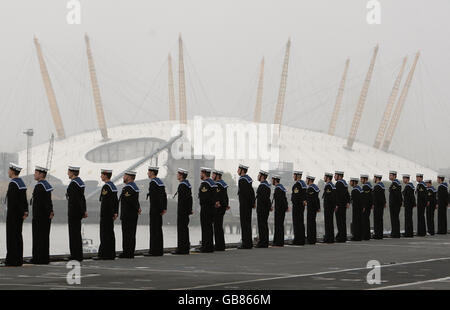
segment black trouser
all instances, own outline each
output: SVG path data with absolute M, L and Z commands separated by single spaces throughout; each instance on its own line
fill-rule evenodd
M 239 209 L 240 211 L 241 237 L 242 235 L 242 247 L 247 248 L 252 248 L 253 246 L 252 235 L 252 228 L 251 224 L 252 216 L 252 206 L 250 205 L 240 203 Z
M 136 216 L 137 217 L 123 218 L 122 221 L 122 252 L 123 250 L 122 256 L 125 257 L 130 258 L 134 258 L 135 249 L 136 243 L 136 231 L 137 227 L 138 217 Z
M 189 214 L 183 213 L 178 213 L 177 218 L 177 251 L 180 253 L 185 253 L 185 254 L 189 253 L 190 249 L 189 227 L 188 227 L 190 219 L 189 218 Z
M 302 205 L 293 205 L 292 212 L 292 220 L 293 224 L 294 236 L 293 244 L 296 245 L 304 245 L 305 243 L 305 232 L 304 213 L 305 207 Z
M 434 221 L 435 213 L 435 205 L 430 205 L 426 207 L 426 221 L 427 231 L 430 235 L 434 235 L 435 233 L 435 225 Z
M 448 233 L 447 222 L 447 205 L 439 205 L 438 208 L 438 234 L 446 234 Z
M 373 219 L 374 221 L 374 239 L 383 239 L 383 231 L 384 233 L 383 226 L 383 225 L 384 205 L 374 205 Z
M 22 232 L 23 218 L 19 216 L 15 215 L 7 215 L 6 228 L 7 249 L 7 253 L 5 263 L 6 265 L 15 266 L 21 266 L 23 263 L 23 245 Z
M 214 232 L 215 246 L 215 250 L 220 251 L 226 250 L 225 249 L 225 239 L 223 225 L 223 221 L 226 210 L 227 209 L 223 207 L 219 207 L 214 209 L 214 215 L 213 222 Z
M 400 211 L 400 205 L 392 204 L 390 205 L 389 206 L 390 215 L 391 227 L 391 237 L 394 238 L 400 238 L 400 221 L 399 217 Z
M 316 207 L 311 206 L 307 206 L 307 238 L 308 244 L 315 244 L 317 240 L 316 231 L 316 221 L 317 211 Z
M 161 214 L 161 210 L 153 208 L 150 208 L 150 237 L 149 254 L 156 256 L 161 256 L 164 254 L 162 222 L 163 218 Z
M 324 208 L 324 226 L 325 230 L 324 241 L 326 243 L 333 243 L 335 242 L 334 229 L 334 218 L 335 206 L 333 205 L 325 205 Z
M 269 237 L 268 218 L 270 213 L 270 209 L 268 208 L 257 207 L 257 213 L 258 233 L 259 239 L 258 243 L 258 247 L 268 247 L 269 243 Z
M 81 225 L 81 219 L 79 218 L 74 218 L 68 217 L 69 237 L 70 259 L 75 260 L 82 261 L 83 259 L 83 248 L 82 244 Z
M 32 263 L 37 264 L 49 264 L 49 238 L 51 222 L 51 219 L 47 218 L 33 218 L 32 223 Z
M 426 236 L 426 228 L 425 213 L 426 205 L 422 204 L 418 204 L 417 207 L 417 235 L 420 236 Z
M 413 206 L 405 206 L 404 209 L 405 230 L 405 237 L 412 237 L 414 236 L 413 221 Z
M 362 209 L 360 205 L 352 205 L 352 224 L 351 222 L 352 230 L 352 241 L 361 241 L 362 239 L 362 232 L 363 228 L 362 224 L 363 220 Z
M 285 234 L 284 227 L 285 214 L 286 210 L 278 208 L 275 208 L 274 223 L 274 234 L 273 245 L 276 246 L 284 246 L 284 238 Z
M 347 240 L 346 216 L 346 214 L 347 209 L 346 206 L 338 206 L 335 212 L 336 220 L 336 221 L 338 232 L 336 236 L 336 241 L 339 242 L 346 242 Z
M 115 244 L 114 221 L 112 216 L 105 217 L 100 217 L 100 243 L 98 255 L 99 257 L 107 259 L 114 259 L 116 256 Z
M 362 239 L 365 240 L 370 240 L 371 238 L 370 216 L 371 214 L 371 206 L 366 206 L 363 211 L 362 214 Z
M 201 235 L 202 239 L 201 250 L 207 252 L 213 252 L 214 250 L 213 222 L 214 216 L 214 205 L 201 205 L 200 217 L 201 227 Z

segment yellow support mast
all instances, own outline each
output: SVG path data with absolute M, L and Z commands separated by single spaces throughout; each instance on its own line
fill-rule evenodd
M 175 120 L 176 118 L 175 95 L 174 85 L 174 81 L 172 65 L 172 58 L 169 52 L 168 59 L 168 89 L 169 95 L 169 119 L 171 120 Z
M 343 75 L 340 84 L 337 97 L 330 124 L 328 134 L 334 136 L 336 128 L 338 118 L 342 103 L 345 88 L 346 80 L 347 75 L 350 61 L 350 59 L 346 59 L 345 67 Z
M 180 33 L 179 38 L 179 92 L 179 111 L 180 123 L 183 124 L 187 124 L 187 118 L 186 97 L 185 73 L 184 66 L 183 43 L 183 41 Z
M 261 62 L 260 67 L 260 68 L 258 84 L 256 102 L 254 116 L 254 122 L 259 123 L 261 122 L 262 102 L 263 95 L 264 75 L 264 71 L 265 63 L 264 56 Z
M 283 66 L 279 91 L 274 120 L 274 124 L 277 125 L 281 126 L 284 108 L 286 91 L 287 85 L 288 70 L 289 64 L 290 50 L 291 44 L 291 40 L 289 39 L 286 45 L 285 57 L 284 58 Z

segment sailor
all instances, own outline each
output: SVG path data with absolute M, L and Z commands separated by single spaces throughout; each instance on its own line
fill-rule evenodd
M 374 224 L 374 234 L 373 239 L 383 239 L 383 222 L 384 210 L 386 207 L 385 188 L 384 183 L 380 180 L 382 180 L 382 175 L 376 174 L 374 176 L 374 183 L 375 183 L 373 191 L 374 200 L 374 218 L 373 216 Z
M 139 189 L 135 182 L 136 175 L 136 171 L 128 170 L 124 172 L 123 181 L 125 185 L 122 189 L 120 197 L 120 203 L 121 207 L 120 211 L 120 215 L 122 230 L 122 252 L 119 256 L 119 258 L 134 258 L 134 255 L 136 243 L 136 233 L 138 217 L 141 213 L 141 210 L 139 200 Z
M 314 184 L 315 176 L 307 176 L 306 181 L 308 187 L 307 190 L 307 240 L 308 244 L 315 244 L 317 236 L 316 235 L 316 217 L 318 212 L 320 212 L 320 204 L 319 195 L 320 191 L 316 184 Z
M 190 249 L 189 226 L 190 217 L 193 213 L 193 208 L 192 187 L 190 183 L 187 179 L 188 171 L 182 168 L 178 168 L 177 173 L 177 179 L 179 183 L 176 195 L 178 195 L 177 210 L 177 249 L 171 253 L 177 255 L 184 255 L 189 254 Z
M 104 182 L 99 199 L 100 203 L 100 244 L 97 259 L 108 260 L 114 260 L 116 256 L 114 227 L 114 222 L 118 216 L 119 201 L 118 198 L 118 191 L 115 185 L 111 180 L 112 174 L 112 170 L 108 169 L 101 169 L 101 180 Z
M 335 213 L 338 232 L 336 236 L 336 242 L 346 242 L 347 240 L 346 214 L 346 212 L 349 207 L 350 200 L 350 196 L 348 190 L 348 186 L 346 182 L 343 178 L 345 173 L 341 171 L 336 171 L 334 176 L 336 183 L 336 208 Z
M 362 188 L 358 184 L 360 179 L 356 178 L 350 178 L 350 186 L 352 186 L 351 196 L 352 210 L 352 220 L 351 224 L 352 230 L 352 236 L 351 241 L 362 241 L 362 222 L 363 218 L 362 211 L 363 210 L 362 203 L 362 198 L 363 192 Z
M 273 246 L 276 247 L 284 247 L 284 238 L 285 234 L 284 227 L 285 214 L 288 210 L 288 204 L 286 196 L 287 191 L 284 186 L 280 183 L 280 175 L 272 175 L 272 183 L 275 187 L 274 192 L 273 199 L 275 207 L 274 231 Z
M 423 174 L 421 173 L 417 173 L 416 176 L 417 186 L 416 184 L 417 204 L 417 236 L 426 236 L 426 228 L 425 213 L 427 202 L 427 190 L 426 185 L 423 181 Z
M 163 256 L 164 252 L 163 237 L 163 232 L 162 228 L 163 222 L 163 216 L 167 211 L 167 196 L 164 183 L 161 179 L 157 177 L 159 169 L 159 167 L 150 166 L 148 169 L 148 176 L 150 180 L 149 185 L 149 191 L 147 195 L 147 200 L 149 197 L 150 203 L 150 209 L 149 213 L 150 217 L 150 241 L 149 252 L 144 254 L 144 256 Z
M 28 205 L 26 193 L 26 186 L 22 179 L 19 176 L 20 172 L 22 168 L 16 164 L 10 163 L 8 173 L 9 178 L 11 179 L 8 188 L 6 196 L 7 209 L 6 222 L 6 227 L 7 253 L 5 262 L 5 266 L 22 266 L 23 262 L 23 245 L 22 230 L 23 222 L 28 216 Z
M 425 183 L 427 186 L 427 195 L 426 216 L 426 221 L 427 231 L 429 235 L 435 235 L 435 222 L 434 224 L 435 211 L 437 208 L 437 201 L 436 197 L 437 191 L 432 184 L 431 178 L 430 180 L 426 180 Z
M 222 179 L 223 171 L 218 170 L 214 170 L 212 177 L 215 182 L 217 186 L 216 191 L 216 202 L 214 212 L 213 223 L 215 243 L 215 251 L 225 251 L 225 239 L 223 225 L 224 216 L 226 211 L 230 209 L 229 204 L 229 200 L 227 190 L 228 186 L 226 182 Z
M 216 202 L 217 202 L 216 193 L 217 186 L 215 182 L 210 178 L 211 172 L 211 168 L 201 167 L 200 177 L 202 181 L 200 184 L 198 195 L 200 206 L 201 239 L 201 245 L 198 250 L 203 253 L 210 253 L 214 252 L 214 237 L 213 235 L 214 231 L 213 224 Z
M 260 169 L 258 176 L 258 180 L 260 183 L 257 189 L 256 196 L 256 202 L 257 206 L 256 210 L 257 214 L 258 232 L 259 239 L 256 248 L 267 248 L 269 245 L 269 237 L 268 218 L 270 213 L 273 209 L 271 203 L 271 186 L 267 180 L 268 172 Z
M 371 211 L 373 207 L 373 189 L 371 183 L 368 181 L 369 177 L 367 174 L 361 174 L 360 179 L 362 186 L 363 191 L 361 196 L 362 214 L 362 240 L 370 240 L 371 236 L 371 230 L 370 219 Z
M 35 168 L 34 178 L 37 182 L 34 188 L 31 201 L 33 218 L 32 219 L 32 239 L 33 243 L 32 248 L 32 255 L 31 264 L 49 264 L 49 239 L 51 222 L 54 215 L 51 194 L 53 188 L 46 179 L 48 169 L 37 165 Z
M 389 189 L 389 206 L 391 225 L 391 233 L 390 238 L 400 238 L 400 224 L 399 215 L 402 203 L 403 203 L 402 194 L 402 187 L 400 182 L 397 178 L 397 171 L 389 171 L 389 179 L 391 182 Z
M 410 174 L 403 174 L 402 176 L 403 182 L 405 185 L 402 193 L 403 197 L 404 214 L 405 230 L 404 237 L 411 238 L 414 236 L 413 223 L 413 208 L 416 207 L 416 201 L 414 192 L 415 190 L 414 186 L 412 182 L 410 182 Z
M 447 225 L 447 210 L 449 202 L 449 198 L 448 185 L 445 181 L 445 176 L 440 174 L 437 178 L 438 186 L 437 194 L 438 206 L 438 225 L 437 234 L 447 234 L 448 230 Z
M 66 196 L 68 203 L 68 216 L 69 236 L 70 256 L 69 260 L 74 260 L 83 261 L 83 252 L 81 228 L 81 220 L 88 217 L 86 206 L 86 202 L 84 194 L 85 189 L 85 185 L 81 178 L 79 177 L 80 167 L 76 166 L 68 166 L 68 176 L 71 181 L 67 189 Z
M 324 176 L 325 185 L 324 192 L 322 196 L 323 200 L 324 212 L 324 221 L 325 233 L 323 241 L 325 243 L 335 243 L 334 228 L 334 219 L 333 219 L 336 206 L 336 190 L 335 186 L 332 181 L 333 177 L 332 173 L 327 172 Z
M 238 168 L 237 172 L 239 176 L 238 187 L 239 205 L 240 219 L 242 238 L 242 244 L 237 248 L 242 249 L 250 249 L 253 247 L 252 234 L 252 227 L 251 223 L 252 217 L 252 209 L 255 208 L 255 194 L 254 190 L 252 186 L 252 181 L 251 177 L 247 175 L 247 172 L 249 167 L 244 165 L 240 164 Z
M 305 245 L 305 233 L 304 212 L 306 204 L 306 191 L 307 187 L 306 183 L 302 179 L 303 171 L 293 171 L 293 178 L 295 182 L 292 188 L 291 200 L 292 204 L 292 221 L 293 225 L 294 237 L 292 245 Z

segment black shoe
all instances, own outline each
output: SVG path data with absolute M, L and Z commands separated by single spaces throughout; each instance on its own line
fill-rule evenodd
M 257 248 L 268 248 L 268 245 L 262 245 L 258 244 L 254 247 Z
M 242 246 L 242 245 L 237 248 L 238 249 L 252 249 L 252 246 Z
M 163 253 L 161 254 L 148 253 L 144 253 L 144 256 L 147 257 L 154 257 L 163 256 Z
M 220 252 L 225 251 L 225 248 L 215 248 L 214 251 L 216 251 Z
M 127 255 L 122 253 L 122 254 L 119 255 L 118 258 L 125 259 L 132 259 L 135 257 L 131 255 Z
M 115 260 L 115 257 L 103 257 L 95 256 L 97 257 L 92 257 L 93 260 Z

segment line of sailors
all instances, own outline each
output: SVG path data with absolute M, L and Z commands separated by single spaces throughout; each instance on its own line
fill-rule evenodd
M 342 171 L 324 174 L 325 187 L 322 196 L 324 209 L 325 243 L 347 242 L 346 210 L 352 203 L 351 240 L 356 241 L 383 238 L 383 214 L 386 207 L 385 190 L 381 175 L 374 175 L 374 185 L 370 184 L 368 175 L 350 179 L 351 192 Z M 410 183 L 410 175 L 403 175 L 404 190 L 395 171 L 390 171 L 389 208 L 392 228 L 391 238 L 400 238 L 400 207 L 404 207 L 405 237 L 413 237 L 413 208 L 417 206 L 417 236 L 434 235 L 434 213 L 438 210 L 438 234 L 447 234 L 447 210 L 449 199 L 448 186 L 443 175 L 437 177 L 439 185 L 435 190 L 430 179 L 423 182 L 423 174 L 416 174 L 417 187 Z M 285 187 L 280 182 L 280 176 L 273 175 L 271 185 L 268 181 L 268 172 L 261 170 L 258 175 L 259 185 L 255 194 L 251 178 L 247 173 L 249 167 L 241 164 L 237 171 L 239 176 L 238 185 L 239 209 L 242 239 L 240 250 L 253 248 L 252 229 L 252 210 L 256 208 L 259 240 L 255 247 L 264 248 L 269 246 L 268 216 L 274 210 L 275 226 L 273 246 L 279 247 L 284 245 L 284 227 L 285 213 L 290 210 Z M 133 258 L 135 253 L 137 224 L 141 209 L 139 201 L 139 189 L 135 182 L 136 171 L 125 171 L 123 178 L 124 186 L 120 194 L 111 179 L 113 170 L 101 169 L 101 178 L 104 183 L 100 196 L 100 245 L 97 259 L 111 260 L 116 258 L 114 222 L 119 216 L 119 204 L 122 233 L 123 250 L 118 258 Z M 228 186 L 222 179 L 223 171 L 202 167 L 200 175 L 201 181 L 198 195 L 200 207 L 201 245 L 196 251 L 206 253 L 225 250 L 223 219 L 225 212 L 229 209 Z M 302 181 L 302 171 L 293 171 L 294 182 L 291 197 L 294 234 L 293 245 L 315 244 L 317 240 L 316 217 L 320 209 L 320 190 L 314 182 L 316 177 L 308 176 Z M 31 264 L 49 264 L 49 238 L 51 222 L 54 215 L 51 194 L 53 189 L 46 179 L 48 169 L 36 165 L 34 177 L 37 182 L 34 188 L 30 204 L 33 212 L 32 226 L 33 242 Z M 6 266 L 21 266 L 23 262 L 22 225 L 29 213 L 25 182 L 18 176 L 22 168 L 15 164 L 10 164 L 8 174 L 11 179 L 7 193 L 7 220 L 6 227 L 7 247 Z M 83 261 L 81 221 L 88 216 L 84 194 L 85 184 L 79 176 L 80 167 L 69 166 L 67 171 L 70 182 L 67 189 L 70 260 Z M 149 252 L 144 256 L 163 256 L 163 244 L 162 218 L 167 210 L 167 197 L 164 184 L 158 176 L 159 167 L 148 167 L 149 187 L 147 197 L 150 203 L 150 241 Z M 189 171 L 179 168 L 177 175 L 179 185 L 174 198 L 178 195 L 177 214 L 177 249 L 171 254 L 190 254 L 189 218 L 193 213 L 192 187 L 187 179 Z M 370 230 L 370 216 L 373 211 L 374 235 Z M 336 220 L 338 234 L 334 236 L 334 216 Z M 306 208 L 306 230 L 304 217 Z

